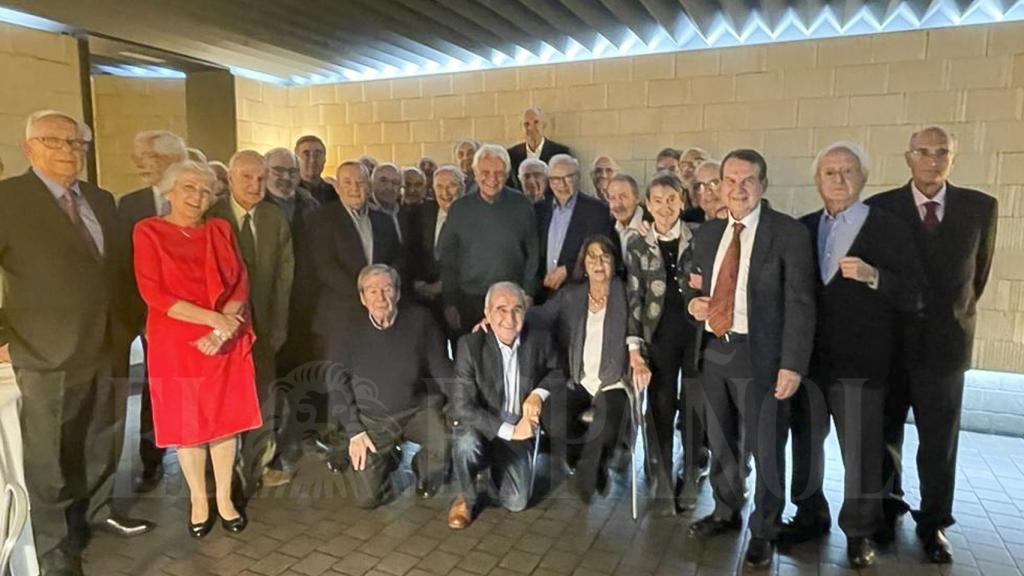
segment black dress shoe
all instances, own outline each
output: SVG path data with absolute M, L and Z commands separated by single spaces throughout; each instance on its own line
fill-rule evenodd
M 745 557 L 745 563 L 749 566 L 756 569 L 761 569 L 768 568 L 772 562 L 775 550 L 775 546 L 771 541 L 760 538 L 751 538 L 748 544 L 748 548 Z
M 953 558 L 951 550 L 951 546 L 942 529 L 936 529 L 934 530 L 918 530 L 918 536 L 921 538 L 926 557 L 930 563 L 943 564 L 948 564 L 953 562 Z
M 438 491 L 438 487 L 432 482 L 425 480 L 420 480 L 417 485 L 416 490 L 417 496 L 421 499 L 429 499 L 436 495 Z
M 150 532 L 155 528 L 155 524 L 145 520 L 123 517 L 112 517 L 94 525 L 95 529 L 111 534 L 122 537 L 132 537 L 141 535 Z
M 189 526 L 188 530 L 191 537 L 198 539 L 201 539 L 208 535 L 212 530 L 215 520 L 212 514 L 204 522 L 198 523 L 189 522 Z
M 247 526 L 247 519 L 244 513 L 240 511 L 238 517 L 229 520 L 221 517 L 221 523 L 223 528 L 228 531 L 236 534 L 242 532 Z
M 848 538 L 848 545 L 847 550 L 848 560 L 852 568 L 857 569 L 862 569 L 872 566 L 875 562 L 876 556 L 875 551 L 868 538 L 862 537 Z
M 805 520 L 799 518 L 795 518 L 782 526 L 780 533 L 780 541 L 788 546 L 795 545 L 820 538 L 829 532 L 831 527 L 831 522 L 825 519 Z
M 141 474 L 139 476 L 135 488 L 135 493 L 146 493 L 150 492 L 156 488 L 164 477 L 164 468 L 161 462 L 151 466 L 144 466 Z
M 693 522 L 688 529 L 688 537 L 693 538 L 705 539 L 716 535 L 732 531 L 738 531 L 742 526 L 742 522 L 739 517 L 727 518 L 720 518 L 716 517 L 712 514 Z

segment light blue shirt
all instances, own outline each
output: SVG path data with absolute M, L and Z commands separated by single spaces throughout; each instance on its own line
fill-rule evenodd
M 552 198 L 553 209 L 547 235 L 547 255 L 546 270 L 549 274 L 558 267 L 558 259 L 565 240 L 579 193 L 575 192 L 563 206 L 559 204 L 556 198 Z
M 63 212 L 63 198 L 66 191 L 70 190 L 74 199 L 80 219 L 91 236 L 100 255 L 104 255 L 104 238 L 102 228 L 94 211 L 82 194 L 77 180 L 66 188 L 32 168 L 33 172 L 43 182 L 54 197 Z
M 823 283 L 828 284 L 838 271 L 840 259 L 846 256 L 854 241 L 867 218 L 870 208 L 859 200 L 835 216 L 830 215 L 827 210 L 823 211 L 818 230 L 818 252 L 820 273 Z
M 520 341 L 518 336 L 511 346 L 505 344 L 495 337 L 502 357 L 504 392 L 504 403 L 502 409 L 502 418 L 503 422 L 499 429 L 498 436 L 506 441 L 511 439 L 514 427 L 518 421 L 521 413 L 521 407 L 519 402 L 520 388 L 518 353 Z

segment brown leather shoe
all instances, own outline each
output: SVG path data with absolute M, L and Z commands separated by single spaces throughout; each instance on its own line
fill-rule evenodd
M 458 496 L 452 504 L 448 512 L 447 522 L 449 527 L 454 530 L 460 530 L 469 526 L 472 521 L 470 509 L 464 497 Z

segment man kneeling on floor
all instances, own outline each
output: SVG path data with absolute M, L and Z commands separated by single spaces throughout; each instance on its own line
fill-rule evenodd
M 486 296 L 484 310 L 490 329 L 465 335 L 458 343 L 455 377 L 452 388 L 452 406 L 454 415 L 453 465 L 459 493 L 448 512 L 448 526 L 453 529 L 463 529 L 471 523 L 478 498 L 476 487 L 477 473 L 489 465 L 491 484 L 496 490 L 500 504 L 513 513 L 525 509 L 530 499 L 534 434 L 539 425 L 542 406 L 550 393 L 566 385 L 564 373 L 549 335 L 541 330 L 524 329 L 524 318 L 527 305 L 525 292 L 512 282 L 499 282 L 490 287 Z
M 351 465 L 346 472 L 348 486 L 353 490 L 356 504 L 363 508 L 373 508 L 389 500 L 395 493 L 389 478 L 400 462 L 398 447 L 403 441 L 413 441 L 422 447 L 411 463 L 418 479 L 417 492 L 422 499 L 432 497 L 442 483 L 450 447 L 441 410 L 445 401 L 440 387 L 452 377 L 452 367 L 443 347 L 444 338 L 429 311 L 416 305 L 398 306 L 400 295 L 400 280 L 397 271 L 386 264 L 367 265 L 360 273 L 357 282 L 361 302 L 369 313 L 355 328 L 352 338 L 341 353 L 343 372 L 338 383 L 343 401 L 338 417 L 348 440 L 347 450 Z

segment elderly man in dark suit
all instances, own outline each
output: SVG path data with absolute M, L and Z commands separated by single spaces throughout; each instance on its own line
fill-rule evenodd
M 524 129 L 525 141 L 517 144 L 507 150 L 511 161 L 508 171 L 508 186 L 522 190 L 522 185 L 518 179 L 520 162 L 528 158 L 535 158 L 547 163 L 556 155 L 561 154 L 571 155 L 570 149 L 564 145 L 547 139 L 544 133 L 546 128 L 546 121 L 543 111 L 538 107 L 531 107 L 524 111 L 522 124 Z
M 908 226 L 884 210 L 868 207 L 859 198 L 868 177 L 868 157 L 857 144 L 838 141 L 820 152 L 815 161 L 815 182 L 825 207 L 802 218 L 815 248 L 817 271 L 817 327 L 809 381 L 796 393 L 792 409 L 793 499 L 799 511 L 783 532 L 783 540 L 791 544 L 819 537 L 829 531 L 831 518 L 823 487 L 825 444 L 830 418 L 834 420 L 845 467 L 845 495 L 838 522 L 846 537 L 850 566 L 859 569 L 874 564 L 875 552 L 869 539 L 876 533 L 882 514 L 881 502 L 884 400 L 893 345 L 900 312 L 913 313 L 922 307 L 923 272 L 914 252 Z
M 540 264 L 538 271 L 539 282 L 543 289 L 538 294 L 538 303 L 562 287 L 569 277 L 570 268 L 574 266 L 584 240 L 593 235 L 611 236 L 615 224 L 606 204 L 595 198 L 578 192 L 581 178 L 579 162 L 567 154 L 560 154 L 551 158 L 549 164 L 548 179 L 552 193 L 536 204 L 535 209 L 539 236 Z
M 771 565 L 785 502 L 785 448 L 788 428 L 789 398 L 796 392 L 807 369 L 813 345 L 815 314 L 813 255 L 807 230 L 799 222 L 766 206 L 761 200 L 768 183 L 767 165 L 762 155 L 754 150 L 741 149 L 730 152 L 722 161 L 722 196 L 729 209 L 729 218 L 704 223 L 694 236 L 694 269 L 700 276 L 701 296 L 692 299 L 688 307 L 691 316 L 706 323 L 701 376 L 707 402 L 708 433 L 712 456 L 710 477 L 715 499 L 715 512 L 690 525 L 692 537 L 705 537 L 740 528 L 745 495 L 742 453 L 741 425 L 753 452 L 757 474 L 755 505 L 748 520 L 751 536 L 745 558 L 748 565 L 761 568 Z
M 440 253 L 438 249 L 440 237 L 448 218 L 449 211 L 454 203 L 465 191 L 464 175 L 457 166 L 449 164 L 440 166 L 434 173 L 433 182 L 433 192 L 434 202 L 427 201 L 420 205 L 408 220 L 408 231 L 405 244 L 408 257 L 407 271 L 413 283 L 413 292 L 418 301 L 430 308 L 439 324 L 445 325 L 443 312 Z
M 185 143 L 180 136 L 168 131 L 154 130 L 137 133 L 134 141 L 133 160 L 141 178 L 147 185 L 143 188 L 125 195 L 118 200 L 118 215 L 129 256 L 127 260 L 125 284 L 130 287 L 124 305 L 132 335 L 142 335 L 145 324 L 146 306 L 137 290 L 132 257 L 132 231 L 136 223 L 146 218 L 165 215 L 169 210 L 169 204 L 157 186 L 168 167 L 185 159 L 187 154 Z M 163 476 L 162 460 L 165 450 L 155 445 L 148 382 L 143 381 L 139 428 L 140 432 L 139 451 L 142 469 L 136 488 L 137 492 L 147 492 L 155 488 Z M 126 365 L 122 370 L 127 370 L 130 348 L 126 348 L 118 362 Z
M 486 293 L 485 312 L 489 330 L 470 333 L 459 340 L 451 400 L 454 418 L 453 465 L 459 493 L 448 511 L 448 526 L 453 529 L 463 529 L 472 522 L 477 502 L 476 476 L 488 463 L 501 505 L 512 512 L 524 511 L 530 499 L 530 456 L 533 445 L 530 441 L 539 425 L 544 402 L 552 392 L 566 385 L 565 375 L 550 335 L 542 330 L 524 329 L 526 294 L 517 284 L 499 281 Z
M 404 260 L 401 243 L 393 220 L 389 215 L 369 208 L 369 173 L 364 164 L 355 160 L 342 162 L 338 169 L 336 189 L 340 202 L 325 205 L 309 220 L 310 243 L 319 248 L 312 251 L 312 264 L 319 288 L 312 328 L 319 341 L 320 357 L 332 361 L 341 361 L 346 343 L 358 318 L 365 316 L 365 311 L 360 303 L 357 280 L 360 271 L 368 264 L 387 264 L 401 271 Z M 344 405 L 340 391 L 329 385 L 328 391 L 329 421 L 332 425 L 337 422 L 335 411 Z M 333 472 L 342 472 L 345 466 L 342 458 L 330 457 L 327 465 Z
M 262 155 L 252 150 L 242 150 L 234 154 L 229 162 L 230 196 L 209 208 L 208 216 L 222 218 L 231 224 L 248 272 L 251 311 L 257 339 L 253 349 L 253 358 L 256 370 L 257 390 L 263 415 L 263 427 L 242 434 L 240 473 L 241 487 L 240 504 L 244 505 L 255 493 L 276 449 L 274 423 L 275 401 L 272 387 L 276 376 L 276 355 L 286 341 L 290 298 L 294 275 L 294 261 L 293 242 L 288 220 L 279 208 L 263 201 L 265 193 L 266 163 Z
M 0 270 L 4 276 L 5 296 L 0 316 L 0 345 L 8 346 L 21 394 L 21 424 L 23 432 L 24 463 L 37 554 L 43 576 L 81 576 L 81 553 L 88 539 L 88 524 L 126 537 L 149 532 L 152 523 L 117 517 L 111 510 L 114 475 L 123 443 L 125 397 L 112 376 L 112 363 L 120 346 L 127 346 L 127 332 L 118 308 L 125 253 L 112 194 L 79 179 L 91 137 L 89 128 L 63 112 L 39 111 L 29 117 L 22 147 L 31 167 L 26 173 L 0 182 Z
M 879 535 L 882 540 L 892 539 L 896 518 L 908 509 L 902 498 L 900 467 L 904 426 L 909 408 L 913 407 L 920 440 L 917 457 L 921 496 L 921 510 L 915 515 L 918 533 L 930 562 L 951 563 L 952 552 L 943 530 L 955 522 L 952 514 L 958 440 L 965 372 L 970 366 L 976 319 L 976 306 L 985 289 L 991 267 L 996 238 L 998 205 L 996 199 L 979 191 L 958 187 L 948 182 L 956 151 L 955 139 L 942 128 L 932 126 L 913 134 L 905 156 L 912 178 L 903 187 L 876 195 L 867 201 L 871 206 L 886 210 L 904 222 L 912 232 L 917 259 L 922 263 L 930 290 L 923 312 L 903 318 L 904 338 L 886 400 L 886 442 L 888 446 L 883 479 L 893 482 L 885 507 L 886 525 Z

